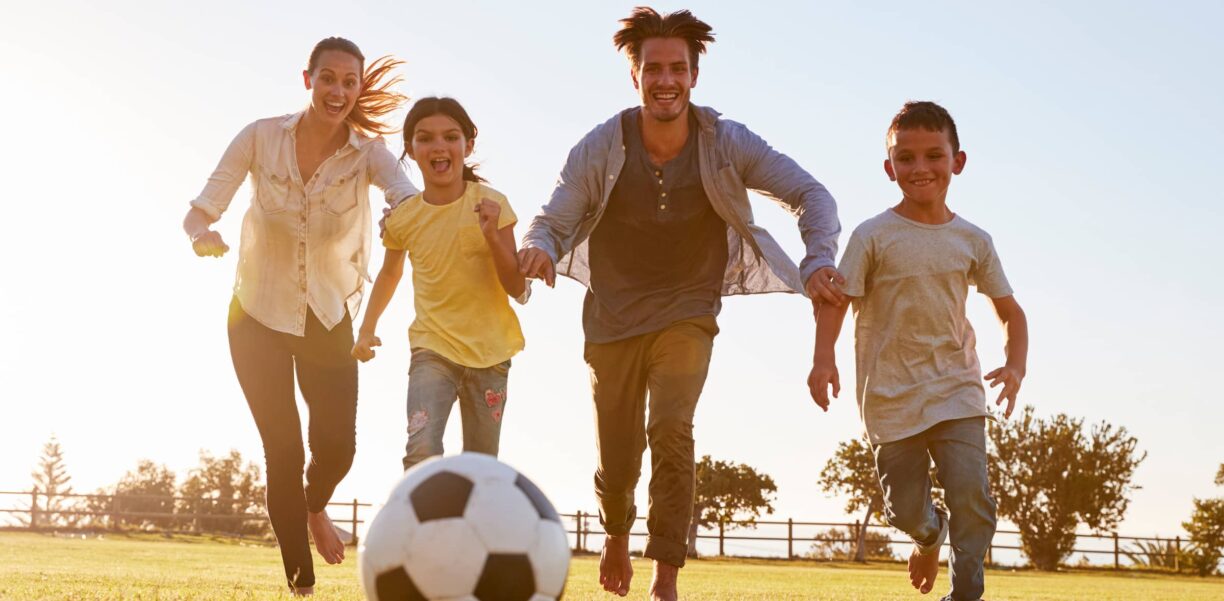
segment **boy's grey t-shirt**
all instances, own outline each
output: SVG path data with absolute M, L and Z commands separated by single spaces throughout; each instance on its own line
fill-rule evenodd
M 908 220 L 890 209 L 864 222 L 853 232 L 838 269 L 846 279 L 845 293 L 854 298 L 857 389 L 860 413 L 871 444 L 883 444 L 915 435 L 943 421 L 987 415 L 981 370 L 975 348 L 975 333 L 966 316 L 965 306 L 970 284 L 992 299 L 1013 294 L 989 234 L 958 216 L 945 224 L 931 225 Z

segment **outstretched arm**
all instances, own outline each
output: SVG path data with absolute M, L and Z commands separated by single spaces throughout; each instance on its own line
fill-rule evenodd
M 829 388 L 832 387 L 832 397 L 836 398 L 840 392 L 840 380 L 835 357 L 835 344 L 839 336 L 847 309 L 846 304 L 838 305 L 823 303 L 813 299 L 813 309 L 816 320 L 815 346 L 813 360 L 813 366 L 808 379 L 809 390 L 812 398 L 822 410 L 827 411 L 830 403 Z
M 1005 418 L 1010 416 L 1014 409 L 1022 381 L 1026 375 L 1028 347 L 1029 341 L 1026 314 L 1011 294 L 1003 297 L 991 299 L 996 313 L 1004 328 L 1006 337 L 1005 348 L 1006 361 L 1005 365 L 986 374 L 984 378 L 990 382 L 990 387 L 1003 386 L 995 405 L 1001 405 L 1006 398 L 1007 404 L 1004 413 Z
M 219 220 L 250 171 L 253 159 L 257 124 L 252 123 L 239 132 L 230 143 L 202 191 L 191 203 L 192 207 L 185 216 L 182 226 L 192 243 L 194 252 L 199 256 L 221 257 L 229 250 L 219 233 L 211 230 L 210 226 Z
M 351 353 L 354 358 L 364 362 L 375 357 L 374 347 L 381 346 L 381 341 L 375 334 L 378 321 L 388 305 L 402 277 L 406 251 L 387 248 L 385 253 L 384 262 L 375 281 L 357 339 Z

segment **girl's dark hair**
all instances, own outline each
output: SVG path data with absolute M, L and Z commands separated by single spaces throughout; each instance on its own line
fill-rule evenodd
M 620 20 L 622 27 L 613 35 L 613 42 L 617 49 L 625 51 L 635 71 L 640 67 L 641 49 L 644 40 L 652 38 L 678 38 L 683 40 L 689 47 L 691 67 L 697 69 L 699 54 L 706 52 L 706 45 L 715 41 L 711 26 L 698 19 L 688 9 L 661 15 L 651 7 L 639 6 L 634 8 L 629 17 Z
M 404 150 L 400 157 L 401 161 L 406 157 L 411 146 L 414 129 L 419 122 L 425 118 L 440 114 L 450 117 L 458 124 L 463 135 L 467 141 L 474 142 L 478 134 L 477 128 L 464 108 L 455 99 L 447 97 L 426 97 L 415 102 L 407 114 L 402 130 L 404 141 Z M 475 173 L 475 166 L 465 163 L 462 176 L 464 180 L 472 182 L 487 182 L 484 178 Z
M 947 132 L 954 153 L 960 152 L 960 144 L 956 125 L 953 119 L 946 109 L 938 104 L 930 101 L 907 101 L 902 108 L 894 117 L 886 134 L 886 146 L 890 151 L 893 142 L 894 136 L 899 130 L 920 128 L 932 132 Z
M 369 136 L 383 135 L 396 132 L 394 128 L 377 120 L 400 107 L 408 99 L 404 95 L 389 89 L 403 80 L 397 75 L 383 81 L 397 67 L 404 63 L 388 55 L 381 57 L 372 62 L 368 69 L 364 68 L 365 57 L 355 43 L 342 37 L 329 37 L 318 42 L 312 50 L 308 63 L 307 71 L 313 74 L 318 65 L 319 58 L 324 51 L 333 50 L 344 52 L 358 59 L 360 65 L 363 70 L 361 89 L 354 107 L 345 120 L 360 133 Z

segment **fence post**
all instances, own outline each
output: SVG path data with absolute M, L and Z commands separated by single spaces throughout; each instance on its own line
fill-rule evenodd
M 793 518 L 788 518 L 787 542 L 788 554 L 788 559 L 794 559 L 793 544 Z
M 1174 557 L 1173 561 L 1175 572 L 1180 573 L 1180 557 L 1181 553 L 1180 534 L 1175 539 L 1175 544 Z
M 358 546 L 358 536 L 357 532 L 358 524 L 358 499 L 354 498 L 352 502 L 352 527 L 351 534 L 352 532 L 351 540 L 354 547 Z
M 1113 536 L 1114 548 L 1114 570 L 1120 569 L 1120 558 L 1119 537 L 1117 532 L 1115 531 L 1112 536 Z
M 724 523 L 721 519 L 719 522 L 719 555 L 720 557 L 725 555 L 724 548 L 724 543 L 725 539 L 724 532 Z
M 38 516 L 38 489 L 34 487 L 31 491 L 31 504 L 29 528 L 34 530 L 37 526 Z
M 576 553 L 582 549 L 582 530 L 583 512 L 579 509 L 575 515 L 575 545 L 574 549 Z

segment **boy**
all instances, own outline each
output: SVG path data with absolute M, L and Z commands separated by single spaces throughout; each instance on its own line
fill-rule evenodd
M 902 188 L 902 202 L 865 222 L 853 232 L 839 267 L 856 315 L 857 397 L 885 499 L 887 523 L 907 533 L 915 543 L 908 565 L 912 585 L 925 595 L 935 586 L 940 546 L 951 536 L 950 575 L 953 588 L 945 600 L 974 601 L 983 594 L 983 562 L 996 526 L 995 503 L 988 490 L 984 419 L 988 416 L 973 330 L 964 313 L 969 284 L 990 298 L 1006 332 L 1006 365 L 985 375 L 993 387 L 1003 385 L 995 404 L 1007 401 L 1004 417 L 1011 415 L 1025 370 L 1028 341 L 1025 315 L 1015 300 L 989 235 L 950 211 L 945 202 L 951 177 L 964 169 L 967 155 L 960 149 L 955 123 L 945 109 L 932 102 L 908 102 L 892 121 L 887 136 L 886 174 Z M 827 412 L 829 386 L 835 398 L 841 388 L 833 350 L 847 307 L 825 304 L 818 308 L 814 362 L 808 383 L 813 400 Z M 946 494 L 948 513 L 932 506 L 929 470 L 932 459 Z

